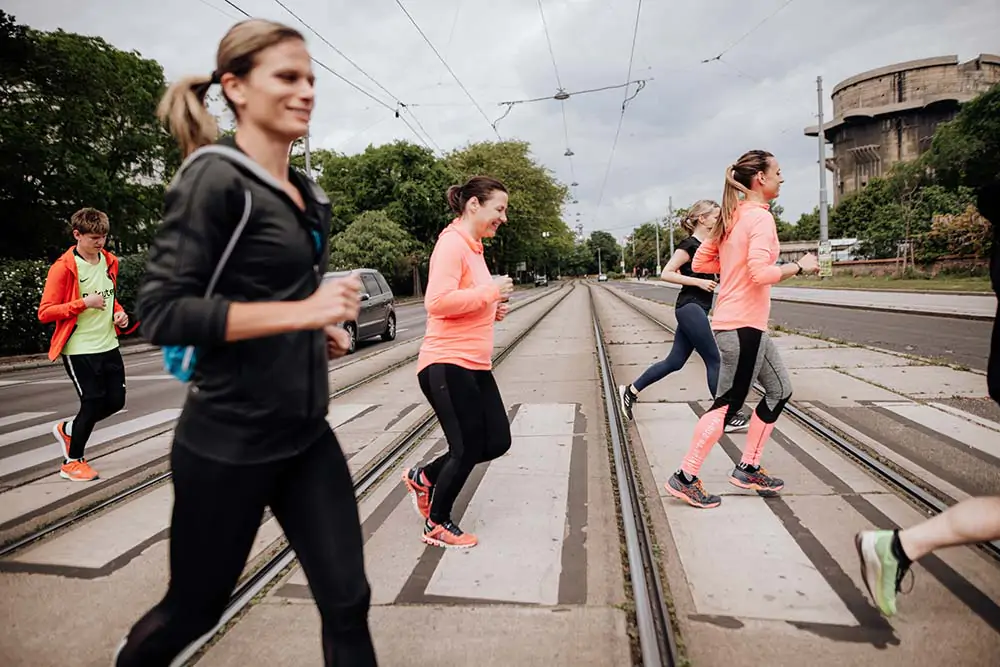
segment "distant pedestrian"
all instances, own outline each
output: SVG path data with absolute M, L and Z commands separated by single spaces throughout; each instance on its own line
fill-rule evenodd
M 76 244 L 59 257 L 50 267 L 38 311 L 39 320 L 44 323 L 56 323 L 48 355 L 52 361 L 60 357 L 80 400 L 80 407 L 74 419 L 54 424 L 53 433 L 63 459 L 59 473 L 62 478 L 78 482 L 92 481 L 99 476 L 85 458 L 85 450 L 95 425 L 121 410 L 126 401 L 126 376 L 118 339 L 119 333 L 128 333 L 129 317 L 117 298 L 118 258 L 104 248 L 110 228 L 108 215 L 93 208 L 82 208 L 72 215 L 70 225 Z

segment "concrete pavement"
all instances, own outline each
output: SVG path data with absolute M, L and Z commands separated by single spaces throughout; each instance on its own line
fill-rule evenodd
M 908 354 L 984 371 L 989 354 L 989 344 L 993 322 L 983 320 L 959 320 L 952 317 L 838 307 L 825 304 L 772 300 L 771 313 L 771 325 L 806 334 Z M 645 298 L 673 304 L 678 291 L 653 281 L 614 283 L 617 287 Z M 1000 418 L 999 408 L 995 417 Z
M 785 301 L 827 305 L 868 310 L 944 316 L 965 319 L 993 321 L 997 309 L 997 300 L 995 294 L 987 293 L 980 295 L 939 292 L 873 291 L 774 286 L 771 291 L 771 301 Z M 680 290 L 678 286 L 658 280 L 640 281 L 631 279 L 626 282 L 650 285 L 672 290 Z
M 444 450 L 441 432 L 433 432 L 360 501 L 368 573 L 373 589 L 372 627 L 381 665 L 634 665 L 628 598 L 587 289 L 593 289 L 617 382 L 627 382 L 669 349 L 671 337 L 596 284 L 580 287 L 553 310 L 555 295 L 526 306 L 497 326 L 496 345 L 503 346 L 535 318 L 548 315 L 495 372 L 512 424 L 514 445 L 508 455 L 477 468 L 455 507 L 458 523 L 481 538 L 476 549 L 454 552 L 425 547 L 419 540 L 420 521 L 398 479 L 402 469 Z M 781 418 L 763 461 L 788 484 L 781 498 L 765 499 L 736 490 L 725 481 L 746 435 L 727 436 L 708 458 L 702 475 L 709 490 L 724 494 L 722 507 L 697 511 L 668 497 L 662 486 L 685 451 L 695 422 L 710 400 L 700 359 L 694 356 L 683 370 L 642 392 L 630 433 L 664 573 L 688 658 L 697 667 L 766 663 L 775 667 L 810 665 L 937 664 L 988 665 L 1000 652 L 1000 568 L 969 548 L 947 550 L 915 567 L 915 590 L 900 599 L 901 615 L 887 622 L 870 605 L 859 576 L 852 538 L 856 529 L 912 524 L 922 517 L 910 504 L 788 418 Z M 976 493 L 1000 493 L 1000 421 L 975 413 L 986 392 L 983 375 L 921 363 L 907 357 L 787 334 L 775 337 L 796 386 L 793 401 L 954 500 Z M 133 620 L 160 597 L 166 584 L 170 487 L 160 487 L 0 561 L 0 653 L 0 663 L 15 665 L 106 665 L 114 645 Z M 305 578 L 295 566 L 208 650 L 199 665 L 306 665 L 320 663 L 319 621 Z M 354 472 L 362 469 L 427 411 L 410 363 L 332 402 L 330 416 Z M 331 390 L 346 386 L 404 358 L 420 344 L 415 340 L 333 372 Z M 273 521 L 263 522 L 250 560 L 259 562 L 281 530 Z M 670 325 L 672 306 L 624 296 Z M 0 506 L 31 507 L 16 489 L 0 494 Z M 52 636 L 87 637 L 86 642 L 52 642 Z M 0 434 L 19 425 L 0 421 Z

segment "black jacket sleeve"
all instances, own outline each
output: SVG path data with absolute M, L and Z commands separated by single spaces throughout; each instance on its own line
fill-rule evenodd
M 139 291 L 137 307 L 143 336 L 154 345 L 210 345 L 224 342 L 230 300 L 216 296 L 204 298 L 208 283 L 243 212 L 244 199 L 239 172 L 223 159 L 207 155 L 193 163 L 166 194 L 163 221 L 151 246 L 144 279 Z

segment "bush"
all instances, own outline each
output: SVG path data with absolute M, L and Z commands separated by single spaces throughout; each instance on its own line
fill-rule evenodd
M 54 326 L 38 322 L 37 312 L 49 267 L 49 263 L 39 260 L 0 260 L 0 355 L 18 355 L 39 353 L 47 351 Z M 134 255 L 119 258 L 118 299 L 131 317 L 135 317 L 135 302 L 145 263 L 145 255 Z

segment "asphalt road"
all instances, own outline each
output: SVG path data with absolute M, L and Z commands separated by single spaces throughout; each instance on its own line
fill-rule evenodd
M 773 324 L 789 329 L 844 341 L 941 360 L 979 370 L 986 370 L 992 326 L 992 322 L 959 319 L 947 317 L 861 310 L 836 306 L 772 301 L 771 320 Z M 673 304 L 678 293 L 675 289 L 649 284 L 622 282 L 614 285 L 642 297 Z

